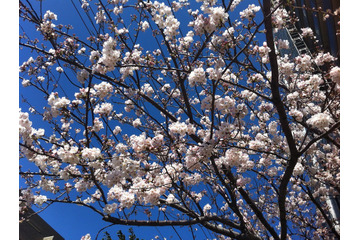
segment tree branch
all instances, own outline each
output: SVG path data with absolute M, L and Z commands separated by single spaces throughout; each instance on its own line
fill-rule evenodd
M 269 56 L 272 76 L 271 77 L 271 83 L 270 81 L 273 102 L 279 115 L 279 120 L 283 131 L 286 137 L 290 152 L 290 156 L 291 156 L 281 182 L 279 190 L 279 196 L 278 200 L 280 216 L 281 230 L 281 240 L 285 240 L 287 236 L 287 230 L 286 209 L 285 205 L 287 190 L 287 186 L 290 179 L 293 171 L 298 159 L 299 154 L 297 149 L 296 144 L 291 131 L 287 117 L 286 111 L 280 95 L 279 86 L 279 74 L 274 42 L 272 28 L 271 0 L 264 0 L 263 8 L 265 23 L 266 36 L 267 44 L 270 49 Z

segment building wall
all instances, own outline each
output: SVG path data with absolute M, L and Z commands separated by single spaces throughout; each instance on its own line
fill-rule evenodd
M 19 217 L 27 218 L 31 215 L 32 215 L 29 219 L 22 221 L 19 225 L 19 240 L 64 240 L 64 238 L 59 234 L 45 221 L 31 209 L 28 209 L 27 213 Z
M 290 20 L 287 27 L 274 33 L 274 37 L 277 39 L 285 39 L 289 41 L 289 49 L 282 49 L 278 52 L 283 56 L 286 54 L 292 57 L 295 57 L 306 52 L 311 55 L 317 52 L 330 52 L 332 56 L 337 57 L 336 65 L 340 66 L 340 27 L 339 22 L 340 18 L 339 15 L 330 15 L 325 19 L 325 12 L 329 9 L 332 13 L 340 7 L 340 0 L 295 0 L 293 6 L 287 6 L 286 9 L 293 14 L 290 16 L 299 20 L 293 25 Z M 330 207 L 329 211 L 334 221 L 336 220 L 337 228 L 340 220 L 340 196 L 329 196 L 327 202 Z M 302 28 L 306 28 L 311 27 L 318 42 L 316 43 L 311 39 L 299 37 Z M 317 10 L 321 7 L 321 11 Z
M 298 18 L 299 20 L 295 25 L 297 29 L 301 32 L 301 28 L 310 27 L 313 31 L 318 41 L 315 45 L 311 39 L 305 39 L 306 44 L 311 52 L 319 51 L 330 52 L 334 56 L 338 58 L 337 65 L 340 65 L 340 27 L 339 22 L 340 18 L 339 15 L 335 15 L 333 14 L 336 10 L 340 8 L 340 0 L 295 0 L 294 6 L 287 6 L 287 10 L 295 12 L 293 16 Z M 328 10 L 332 13 L 327 13 Z

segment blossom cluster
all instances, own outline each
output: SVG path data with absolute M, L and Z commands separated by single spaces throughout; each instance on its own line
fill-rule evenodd
M 246 18 L 247 19 L 250 21 L 255 17 L 256 13 L 260 11 L 260 6 L 255 6 L 254 4 L 250 4 L 246 9 L 240 12 L 240 17 L 244 19 Z
M 321 130 L 325 129 L 326 128 L 331 124 L 332 120 L 330 116 L 328 114 L 324 113 L 318 113 L 314 115 L 308 120 L 307 119 L 307 123 Z
M 44 16 L 40 25 L 37 29 L 37 30 L 42 32 L 42 33 L 48 37 L 54 37 L 56 36 L 54 32 L 55 24 L 51 21 L 53 20 L 57 20 L 57 15 L 52 12 L 49 9 L 44 15 Z
M 70 100 L 69 100 L 65 97 L 60 98 L 57 92 L 53 92 L 49 95 L 48 99 L 48 103 L 51 107 L 51 113 L 53 117 L 57 117 L 60 113 L 60 111 L 58 111 L 65 108 L 70 104 Z
M 67 144 L 64 147 L 60 148 L 56 151 L 57 154 L 61 160 L 67 163 L 74 164 L 78 163 L 80 159 L 79 158 L 78 151 L 78 147 L 74 146 L 71 146 Z
M 194 69 L 191 73 L 190 73 L 188 78 L 189 80 L 189 85 L 193 87 L 195 84 L 204 85 L 206 82 L 206 77 L 204 69 L 202 67 Z
M 221 27 L 225 22 L 228 19 L 229 15 L 225 10 L 223 7 L 203 7 L 202 10 L 210 16 L 207 17 L 202 14 L 198 14 L 198 12 L 192 12 L 192 14 L 197 17 L 196 18 L 195 20 L 190 22 L 189 25 L 190 26 L 194 27 L 195 32 L 199 35 L 205 33 L 210 33 L 215 31 L 216 29 Z
M 110 103 L 103 103 L 100 105 L 101 104 L 96 105 L 95 110 L 94 108 L 94 113 L 97 114 L 108 116 L 110 115 L 113 109 L 113 105 Z
M 235 148 L 231 148 L 226 151 L 224 156 L 220 158 L 219 159 L 219 163 L 217 164 L 223 164 L 227 166 L 233 167 L 234 166 L 239 166 L 242 170 L 242 171 L 250 169 L 253 167 L 254 167 L 254 162 L 250 160 L 248 154 L 247 154 L 240 150 Z
M 111 96 L 111 95 L 113 91 L 113 87 L 110 83 L 104 82 L 99 83 L 101 84 L 95 84 L 93 88 L 96 90 L 95 95 L 99 97 L 100 99 L 104 99 Z
M 302 36 L 305 37 L 310 37 L 314 36 L 314 34 L 311 28 L 307 27 L 309 28 L 304 28 L 300 29 L 302 30 Z
M 286 10 L 287 9 L 281 8 L 277 8 L 272 15 L 272 23 L 274 27 L 274 32 L 276 32 L 280 29 L 284 28 L 284 26 L 285 26 L 289 16 Z
M 160 134 L 159 134 L 152 138 L 147 138 L 145 134 L 146 133 L 144 133 L 139 136 L 133 135 L 130 138 L 131 142 L 131 146 L 134 150 L 135 152 L 152 151 L 160 149 L 164 143 L 164 136 Z
M 103 46 L 102 55 L 99 59 L 97 63 L 93 67 L 93 71 L 98 72 L 102 74 L 104 74 L 108 72 L 113 71 L 115 68 L 116 63 L 120 60 L 120 52 L 119 50 L 115 50 L 115 48 L 117 44 L 115 40 L 111 37 L 109 37 L 109 39 L 104 42 Z
M 153 3 L 148 3 L 152 5 L 152 10 L 153 20 L 159 27 L 159 28 L 164 30 L 164 33 L 166 37 L 166 40 L 169 40 L 176 36 L 180 32 L 176 31 L 179 29 L 180 23 L 175 17 L 172 13 L 172 9 L 168 6 L 165 5 L 165 3 L 160 3 L 156 1 Z
M 182 137 L 186 135 L 187 134 L 194 134 L 196 130 L 194 126 L 190 124 L 186 124 L 185 122 L 176 122 L 171 124 L 170 123 L 169 130 L 171 134 L 178 134 Z

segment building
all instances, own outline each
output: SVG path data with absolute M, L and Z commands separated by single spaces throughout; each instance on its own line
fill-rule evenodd
M 25 220 L 19 223 L 19 240 L 64 240 L 64 238 L 59 234 L 45 221 L 37 214 L 31 209 L 29 208 L 26 213 L 20 216 L 20 218 L 24 218 Z
M 299 21 L 295 22 L 295 27 L 299 30 L 302 28 L 310 27 L 313 31 L 318 41 L 315 45 L 310 39 L 304 39 L 311 52 L 314 52 L 320 50 L 326 52 L 330 52 L 332 56 L 336 57 L 340 60 L 340 14 L 335 15 L 334 13 L 339 13 L 340 5 L 340 0 L 296 0 L 294 5 L 287 8 L 291 10 Z
M 283 57 L 286 54 L 292 57 L 298 56 L 302 54 L 307 54 L 311 56 L 319 52 L 328 52 L 333 56 L 337 58 L 335 64 L 340 67 L 340 0 L 293 0 L 291 4 L 286 5 L 285 7 L 290 16 L 289 17 L 285 28 L 281 29 L 274 33 L 274 37 L 277 39 L 285 39 L 289 41 L 289 49 L 284 49 L 278 50 Z M 327 196 L 327 203 L 330 208 L 329 212 L 333 220 L 339 227 L 340 217 L 340 196 Z M 315 39 L 303 38 L 301 33 L 303 28 L 311 28 L 314 34 Z M 327 66 L 323 66 L 319 67 L 314 65 L 315 71 L 326 70 Z M 326 84 L 322 85 L 324 91 L 327 88 Z M 316 163 L 316 158 L 312 160 Z
M 294 0 L 292 4 L 286 5 L 286 10 L 290 13 L 290 17 L 288 20 L 286 28 L 280 30 L 275 36 L 282 39 L 290 39 L 290 49 L 281 54 L 288 54 L 294 56 L 294 54 L 300 55 L 305 53 L 310 54 L 321 51 L 331 53 L 331 55 L 337 58 L 336 65 L 340 65 L 340 0 Z M 302 38 L 301 33 L 303 28 L 312 28 L 316 41 L 309 38 Z M 298 21 L 294 21 L 295 18 Z

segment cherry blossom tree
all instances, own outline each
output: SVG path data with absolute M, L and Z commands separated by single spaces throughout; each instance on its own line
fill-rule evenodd
M 29 59 L 20 65 L 21 93 L 36 92 L 23 100 L 30 108 L 20 109 L 19 126 L 20 152 L 20 174 L 28 187 L 20 189 L 20 212 L 33 205 L 44 208 L 51 204 L 75 204 L 84 206 L 97 213 L 106 222 L 119 225 L 188 227 L 195 237 L 195 228 L 207 229 L 218 239 L 339 239 L 339 219 L 334 214 L 330 199 L 337 199 L 340 193 L 339 129 L 340 123 L 340 69 L 335 63 L 336 57 L 324 52 L 294 56 L 281 54 L 281 50 L 289 47 L 289 40 L 276 38 L 276 32 L 295 19 L 285 8 L 292 1 L 275 1 L 265 0 L 256 4 L 243 3 L 239 0 L 154 1 L 102 0 L 84 0 L 74 3 L 74 11 L 84 25 L 81 29 L 62 24 L 56 13 L 42 8 L 42 1 L 23 1 L 19 3 L 21 20 L 32 26 L 19 35 L 21 52 Z M 303 29 L 303 37 L 314 37 L 310 29 Z M 92 239 L 88 234 L 82 239 Z

